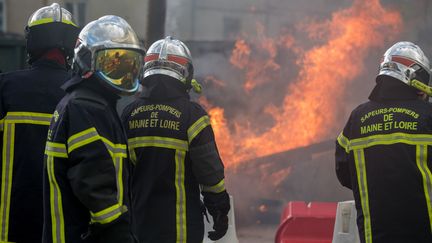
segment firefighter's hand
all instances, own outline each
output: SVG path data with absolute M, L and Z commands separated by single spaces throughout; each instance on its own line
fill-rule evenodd
M 210 231 L 208 234 L 208 238 L 212 240 L 213 241 L 219 240 L 221 238 L 225 235 L 228 229 L 228 216 L 225 214 L 218 213 L 216 216 L 217 217 L 213 216 L 213 223 L 214 221 L 213 227 L 214 231 Z
M 230 202 L 228 193 L 225 191 L 219 193 L 203 192 L 204 204 L 212 218 L 214 223 L 213 227 L 214 231 L 209 232 L 208 236 L 211 240 L 215 241 L 221 238 L 226 234 L 228 227 L 228 213 L 230 209 Z

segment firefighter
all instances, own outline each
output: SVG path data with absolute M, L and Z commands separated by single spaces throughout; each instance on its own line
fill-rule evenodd
M 64 91 L 60 88 L 69 77 L 68 71 L 69 67 L 68 60 L 73 54 L 73 49 L 79 30 L 72 20 L 72 15 L 58 4 L 54 4 L 40 8 L 30 16 L 25 30 L 26 42 L 26 48 L 30 69 L 0 74 L 0 154 L 1 167 L 0 179 L 1 194 L 0 209 L 0 242 L 15 242 L 19 243 L 34 242 L 39 242 L 42 236 L 43 214 L 43 202 L 42 183 L 43 159 L 47 133 L 51 117 L 56 105 L 64 95 Z
M 190 51 L 184 43 L 171 37 L 167 37 L 153 43 L 148 49 L 145 59 L 143 84 L 144 88 L 140 96 L 124 109 L 122 119 L 127 132 L 130 156 L 135 166 L 134 174 L 132 178 L 132 204 L 135 211 L 136 230 L 139 241 L 143 243 L 201 243 L 204 235 L 203 207 L 200 194 L 201 187 L 205 206 L 214 220 L 214 231 L 209 232 L 209 238 L 213 240 L 219 239 L 224 236 L 228 228 L 229 196 L 225 188 L 224 173 L 224 167 L 218 152 L 213 132 L 208 115 L 199 104 L 190 101 L 188 92 L 191 88 L 198 92 L 202 89 L 193 78 L 193 67 Z
M 357 212 L 357 222 L 361 243 L 412 243 L 428 243 L 432 242 L 432 137 L 432 105 L 425 100 L 430 93 L 430 64 L 428 59 L 418 46 L 410 42 L 398 42 L 388 49 L 384 54 L 376 80 L 376 84 L 369 97 L 369 101 L 359 106 L 353 110 L 344 129 L 337 139 L 336 146 L 336 173 L 341 184 L 353 191 Z
M 134 31 L 125 20 L 117 16 L 108 15 L 89 23 L 80 32 L 75 50 L 73 69 L 76 73 L 63 87 L 67 93 L 57 106 L 50 124 L 45 152 L 44 199 L 44 221 L 43 243 L 55 242 L 72 243 L 86 242 L 123 243 L 133 242 L 128 192 L 129 164 L 127 156 L 126 137 L 119 117 L 116 111 L 116 103 L 121 94 L 132 95 L 138 88 L 138 78 L 144 55 L 144 51 Z M 117 52 L 120 58 L 115 62 Z

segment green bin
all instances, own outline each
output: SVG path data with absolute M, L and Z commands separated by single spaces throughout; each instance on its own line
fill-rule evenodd
M 25 68 L 27 66 L 26 59 L 25 41 L 24 37 L 18 35 L 0 34 L 0 72 L 6 72 Z

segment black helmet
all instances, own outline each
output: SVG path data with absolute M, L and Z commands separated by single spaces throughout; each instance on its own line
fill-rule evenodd
M 52 5 L 43 7 L 34 12 L 29 19 L 25 31 L 27 51 L 29 58 L 28 62 L 31 64 L 37 59 L 46 51 L 53 48 L 58 48 L 62 50 L 67 58 L 72 57 L 74 48 L 79 31 L 79 29 L 72 19 L 72 14 L 65 9 L 60 7 L 59 3 L 53 3 Z

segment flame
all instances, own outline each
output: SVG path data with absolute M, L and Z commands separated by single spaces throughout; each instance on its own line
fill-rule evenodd
M 236 68 L 244 72 L 244 79 L 243 88 L 246 95 L 255 89 L 264 85 L 271 85 L 275 78 L 280 78 L 282 70 L 293 68 L 282 66 L 281 62 L 277 62 L 278 52 L 291 51 L 297 58 L 296 63 L 299 68 L 298 75 L 288 84 L 282 104 L 277 106 L 270 103 L 265 107 L 265 114 L 273 121 L 272 126 L 263 132 L 257 133 L 248 128 L 254 125 L 254 117 L 240 119 L 226 120 L 224 113 L 224 108 L 213 106 L 207 101 L 207 106 L 219 149 L 224 160 L 225 165 L 229 167 L 242 161 L 283 151 L 317 142 L 330 136 L 336 128 L 339 107 L 344 101 L 344 95 L 350 83 L 363 72 L 365 60 L 368 54 L 373 48 L 382 47 L 388 41 L 393 41 L 399 33 L 402 23 L 399 13 L 384 9 L 378 0 L 372 0 L 366 1 L 356 0 L 351 7 L 334 13 L 328 21 L 318 23 L 310 22 L 301 25 L 311 39 L 318 40 L 320 44 L 306 50 L 293 36 L 285 35 L 275 38 L 265 37 L 263 25 L 258 25 L 258 37 L 255 41 L 237 40 L 230 61 Z

